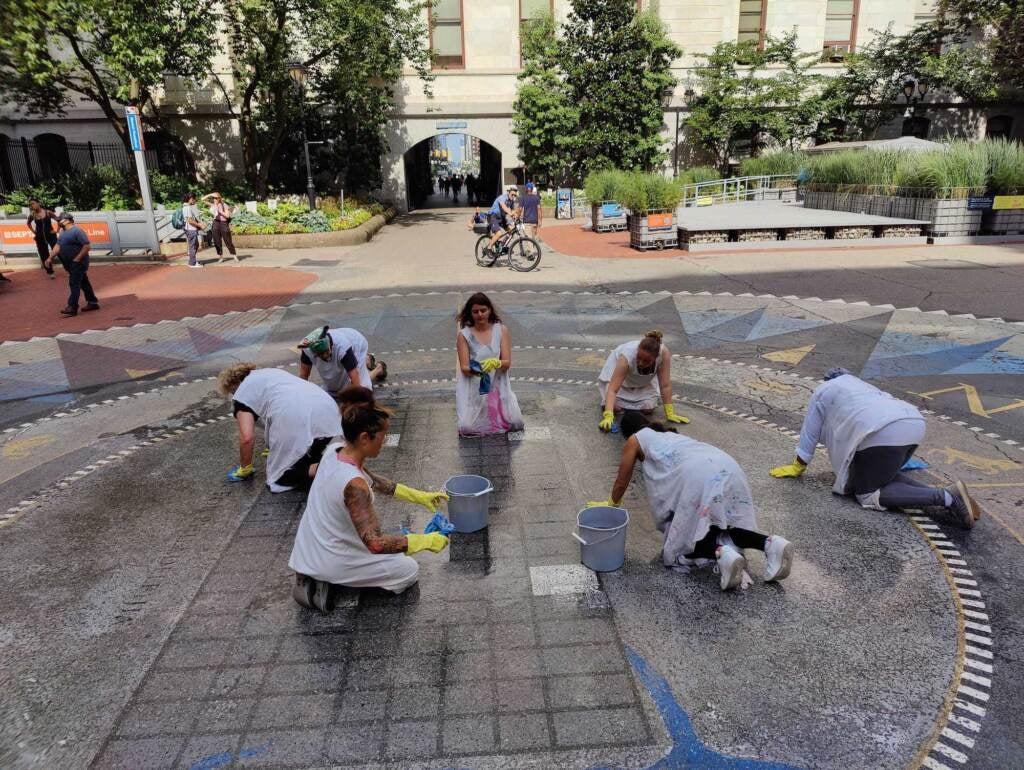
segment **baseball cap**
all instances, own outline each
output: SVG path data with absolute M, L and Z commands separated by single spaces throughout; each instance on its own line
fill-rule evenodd
M 528 182 L 526 185 L 526 189 L 530 191 L 534 190 L 536 185 L 532 182 Z
M 74 218 L 69 212 L 63 212 L 58 215 L 57 220 L 59 222 L 65 221 L 69 221 L 74 222 Z

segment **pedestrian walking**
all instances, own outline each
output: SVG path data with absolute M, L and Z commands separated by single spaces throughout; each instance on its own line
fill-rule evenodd
M 452 178 L 453 192 L 453 200 L 458 201 L 462 186 L 463 183 L 462 178 L 459 174 Z
M 201 235 L 205 229 L 196 201 L 196 195 L 189 191 L 182 199 L 182 216 L 184 223 L 183 228 L 186 238 L 188 254 L 188 268 L 202 268 L 203 266 L 197 259 L 197 254 L 201 247 Z
M 537 194 L 535 184 L 529 181 L 526 185 L 526 192 L 520 202 L 520 206 L 522 211 L 522 220 L 528 233 L 531 238 L 536 239 L 538 230 L 541 224 L 542 217 L 541 206 L 541 197 Z
M 42 205 L 38 199 L 30 199 L 29 204 L 30 213 L 27 219 L 27 226 L 33 234 L 38 254 L 40 258 L 42 267 L 52 280 L 56 278 L 52 265 L 47 264 L 51 252 L 57 241 L 55 222 L 57 216 L 54 211 Z
M 213 192 L 203 196 L 204 203 L 210 199 L 210 211 L 212 218 L 212 231 L 215 249 L 218 257 L 223 258 L 223 247 L 226 245 L 229 252 L 236 262 L 239 261 L 232 238 L 230 224 L 233 215 L 234 209 L 225 202 L 219 192 Z
M 59 215 L 58 222 L 61 230 L 45 266 L 52 268 L 52 261 L 54 257 L 58 258 L 69 275 L 69 296 L 67 306 L 59 312 L 66 317 L 78 315 L 80 294 L 84 293 L 86 304 L 82 312 L 101 309 L 98 300 L 88 277 L 90 242 L 85 231 L 76 225 L 71 214 L 65 212 Z

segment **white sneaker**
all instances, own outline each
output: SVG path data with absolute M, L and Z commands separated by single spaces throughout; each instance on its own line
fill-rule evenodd
M 746 561 L 743 555 L 736 549 L 727 545 L 721 545 L 716 552 L 717 566 L 720 576 L 720 583 L 722 591 L 738 587 L 741 582 L 743 573 L 746 567 Z
M 766 563 L 763 581 L 768 582 L 785 579 L 789 574 L 791 569 L 793 554 L 793 547 L 791 542 L 780 536 L 773 535 L 768 537 L 765 546 L 765 553 Z
M 190 268 L 202 268 L 205 266 L 201 263 L 196 263 L 186 265 Z

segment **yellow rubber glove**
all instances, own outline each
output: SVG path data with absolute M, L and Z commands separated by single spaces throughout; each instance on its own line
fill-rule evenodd
M 610 498 L 602 501 L 588 501 L 585 506 L 586 508 L 601 507 L 620 507 L 621 501 L 613 501 Z
M 269 456 L 270 452 L 269 453 L 269 448 L 262 449 L 261 456 L 265 458 Z
M 772 477 L 779 478 L 795 478 L 801 476 L 805 471 L 807 466 L 798 462 L 794 462 L 790 464 L 778 466 L 770 469 L 769 473 Z
M 449 543 L 449 538 L 436 532 L 426 534 L 419 534 L 411 533 L 406 535 L 407 543 L 406 554 L 413 554 L 425 550 L 430 550 L 437 553 L 444 549 Z
M 668 422 L 672 423 L 689 424 L 690 420 L 689 418 L 675 413 L 673 404 L 668 403 L 663 405 L 665 417 Z
M 228 472 L 227 477 L 228 481 L 236 482 L 244 480 L 254 474 L 255 470 L 253 465 L 251 464 L 246 466 L 236 465 Z
M 442 491 L 431 492 L 414 489 L 402 484 L 397 484 L 395 489 L 394 498 L 423 506 L 432 512 L 436 511 L 441 502 L 449 499 L 447 494 Z
M 614 415 L 613 411 L 604 411 L 603 414 L 602 419 L 599 423 L 599 428 L 603 431 L 607 432 L 611 430 L 614 420 Z
M 501 368 L 501 360 L 498 358 L 488 358 L 480 361 L 480 365 L 483 372 L 489 374 L 494 371 Z

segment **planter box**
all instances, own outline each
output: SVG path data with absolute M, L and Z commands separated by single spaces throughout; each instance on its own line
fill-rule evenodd
M 757 242 L 774 241 L 778 240 L 778 231 L 773 229 L 758 229 L 752 230 L 739 231 L 737 235 L 737 241 L 742 242 Z
M 591 205 L 592 219 L 592 229 L 597 232 L 622 231 L 628 228 L 626 212 L 619 203 L 612 201 L 605 201 L 599 204 L 595 203 Z
M 836 227 L 834 233 L 834 239 L 839 240 L 869 239 L 873 237 L 873 229 L 870 227 Z
M 262 248 L 273 249 L 318 248 L 329 246 L 362 244 L 368 242 L 373 236 L 378 231 L 396 215 L 392 209 L 381 215 L 375 215 L 369 220 L 354 228 L 347 230 L 318 233 L 232 235 L 237 248 Z
M 680 228 L 678 232 L 679 243 L 692 244 L 727 243 L 729 240 L 729 232 L 712 230 L 710 231 L 691 231 Z
M 825 240 L 827 236 L 825 228 L 795 228 L 786 231 L 785 238 L 788 241 L 811 240 Z
M 678 246 L 678 234 L 674 212 L 649 212 L 644 215 L 632 214 L 629 219 L 630 246 L 641 250 L 654 249 L 660 249 Z
M 968 210 L 966 199 L 907 198 L 903 197 L 827 191 L 807 191 L 804 200 L 805 208 L 847 211 L 887 217 L 924 220 L 931 223 L 931 235 L 940 237 L 976 235 L 981 229 L 983 212 Z
M 984 232 L 995 235 L 1017 234 L 1024 233 L 1024 209 L 1008 209 L 983 211 L 982 228 Z

